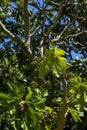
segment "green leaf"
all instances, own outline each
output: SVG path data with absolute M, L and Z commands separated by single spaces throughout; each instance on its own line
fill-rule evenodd
M 77 111 L 72 108 L 69 107 L 68 109 L 72 116 L 72 118 L 73 118 L 75 122 L 81 121 L 81 120 Z
M 49 65 L 50 64 L 49 60 L 45 57 L 39 64 L 39 68 L 40 70 L 39 75 L 40 77 L 44 77 L 50 70 Z
M 13 91 L 14 91 L 14 90 L 10 82 L 7 82 L 7 84 L 10 90 Z
M 42 60 L 39 65 L 40 71 L 39 73 L 40 77 L 44 77 L 46 75 L 52 70 L 54 74 L 58 77 L 60 72 L 62 72 L 67 69 L 66 58 L 64 56 L 65 52 L 62 50 L 57 48 L 57 47 L 53 47 L 48 50 L 46 50 L 45 56 Z
M 59 58 L 59 56 L 64 56 L 65 52 L 63 51 L 65 50 L 59 49 L 56 47 L 55 46 L 54 51 L 55 56 Z M 65 60 L 65 59 L 64 58 L 64 60 Z
M 4 62 L 7 67 L 9 64 L 9 62 L 7 58 L 4 58 Z
M 24 0 L 21 0 L 20 2 L 20 6 L 23 7 L 24 5 Z
M 47 125 L 45 125 L 45 130 L 51 130 L 51 127 Z
M 26 100 L 27 100 L 31 99 L 32 95 L 32 91 L 28 88 L 29 92 L 26 96 Z
M 9 95 L 8 94 L 0 93 L 0 100 L 6 100 L 10 99 Z
M 49 111 L 50 115 L 53 111 L 54 110 L 50 107 L 46 106 L 45 109 L 47 111 Z
M 5 6 L 7 6 L 7 0 L 3 0 L 4 7 Z
M 84 94 L 84 101 L 87 102 L 87 95 L 85 91 Z
M 37 121 L 37 114 L 35 110 L 30 107 L 29 109 L 31 117 L 31 118 L 33 121 L 33 126 L 36 127 L 38 119 Z
M 25 121 L 24 121 L 21 126 L 23 129 L 24 130 L 29 130 Z

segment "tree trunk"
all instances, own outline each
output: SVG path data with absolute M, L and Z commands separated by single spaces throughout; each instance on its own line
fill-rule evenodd
M 63 130 L 66 122 L 67 112 L 69 104 L 69 101 L 67 91 L 67 85 L 66 80 L 62 77 L 63 91 L 63 105 L 59 114 L 59 121 L 57 126 L 55 130 Z

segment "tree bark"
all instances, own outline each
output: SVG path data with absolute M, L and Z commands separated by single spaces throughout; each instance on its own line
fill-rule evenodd
M 65 79 L 63 78 L 62 77 L 63 90 L 63 105 L 61 110 L 59 114 L 59 121 L 57 126 L 55 130 L 63 130 L 66 122 L 67 112 L 69 104 L 69 101 L 67 91 L 67 84 Z

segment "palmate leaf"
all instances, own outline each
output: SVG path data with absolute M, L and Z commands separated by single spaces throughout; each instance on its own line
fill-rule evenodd
M 49 50 L 46 50 L 45 56 L 42 60 L 39 65 L 40 66 L 39 69 L 40 67 L 40 72 L 39 73 L 40 77 L 43 77 L 52 70 L 55 75 L 58 76 L 60 72 L 61 72 L 67 69 L 66 58 L 64 56 L 65 52 L 62 50 L 55 47 L 52 47 L 54 48 L 50 48 Z
M 70 78 L 70 86 L 71 86 L 69 90 L 69 95 L 71 96 L 69 96 L 73 106 L 74 104 L 75 106 L 75 108 L 78 109 L 80 112 L 80 110 L 83 111 L 84 109 L 85 106 L 86 108 L 87 96 L 87 82 L 82 80 L 83 79 L 79 76 L 74 76 L 76 77 Z M 77 108 L 76 103 L 79 107 Z
M 67 66 L 65 60 L 65 58 L 61 56 L 57 57 L 54 57 L 54 61 L 55 61 L 53 64 L 54 67 L 55 65 L 56 70 L 58 73 L 63 71 L 66 70 Z
M 19 86 L 16 84 L 10 83 L 12 82 L 7 82 L 8 88 L 9 86 L 9 91 L 10 95 L 15 96 L 13 97 L 17 97 L 21 96 L 22 97 L 25 91 L 25 86 L 23 85 Z
M 75 122 L 81 121 L 81 120 L 77 111 L 72 108 L 69 107 L 68 110 L 72 116 L 72 118 L 73 118 Z
M 59 49 L 56 47 L 55 46 L 54 50 L 56 57 L 63 56 L 64 56 L 65 52 L 61 49 Z

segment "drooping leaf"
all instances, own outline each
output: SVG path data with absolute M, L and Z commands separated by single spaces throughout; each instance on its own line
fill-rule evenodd
M 54 48 L 50 48 L 49 50 L 46 50 L 45 56 L 42 60 L 39 65 L 40 67 L 40 71 L 39 75 L 42 77 L 46 75 L 48 74 L 46 73 L 48 73 L 52 70 L 54 74 L 58 77 L 60 72 L 64 71 L 65 69 L 66 71 L 67 66 L 66 62 L 66 58 L 64 56 L 65 52 L 62 50 L 55 47 L 52 47 Z
M 0 93 L 0 100 L 6 100 L 10 98 L 8 94 Z
M 72 116 L 72 118 L 73 118 L 75 122 L 81 121 L 81 120 L 77 111 L 72 108 L 69 107 L 68 109 Z
M 33 93 L 32 92 L 29 86 L 28 88 L 28 92 L 29 92 L 26 96 L 26 100 L 29 100 L 32 96 Z

